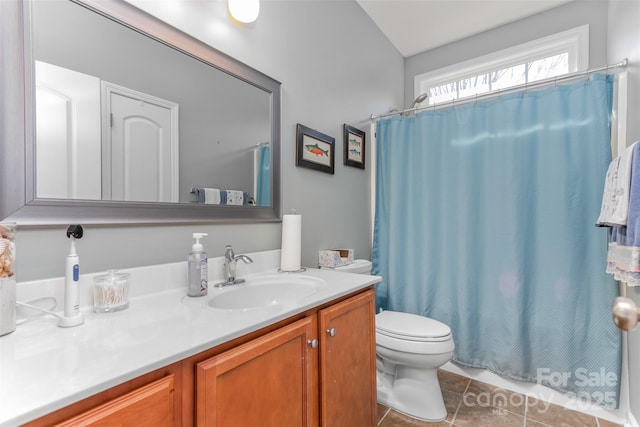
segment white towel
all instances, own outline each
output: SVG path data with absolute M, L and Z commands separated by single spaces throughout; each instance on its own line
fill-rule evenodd
M 204 203 L 207 204 L 220 204 L 221 197 L 220 196 L 220 191 L 219 189 L 209 188 L 204 188 L 205 195 L 205 199 Z
M 613 275 L 615 279 L 624 282 L 629 286 L 640 286 L 640 247 L 634 246 L 624 246 L 614 242 L 608 243 L 607 264 L 606 272 Z
M 227 205 L 243 205 L 244 198 L 243 193 L 242 191 L 232 190 L 228 190 L 227 193 Z
M 633 157 L 633 147 L 635 143 L 630 146 L 619 156 L 614 159 L 609 166 L 607 171 L 600 215 L 595 225 L 602 226 L 626 226 L 628 213 L 631 176 L 631 168 Z

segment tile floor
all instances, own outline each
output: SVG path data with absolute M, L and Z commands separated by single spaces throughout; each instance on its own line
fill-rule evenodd
M 448 415 L 445 421 L 432 423 L 414 419 L 401 414 L 378 403 L 378 427 L 442 427 L 446 426 L 469 427 L 499 427 L 503 426 L 536 427 L 622 427 L 609 421 L 554 405 L 517 393 L 502 389 L 445 371 L 440 370 L 438 375 Z

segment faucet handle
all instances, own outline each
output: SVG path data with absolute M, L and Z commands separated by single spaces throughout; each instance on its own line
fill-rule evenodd
M 227 261 L 231 261 L 235 258 L 235 254 L 231 245 L 226 245 L 225 248 L 225 259 L 229 260 Z

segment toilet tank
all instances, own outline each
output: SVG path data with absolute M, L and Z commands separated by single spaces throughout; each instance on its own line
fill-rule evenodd
M 371 273 L 372 265 L 371 261 L 362 259 L 356 259 L 352 264 L 344 265 L 346 266 L 336 267 L 335 270 L 345 272 L 370 275 Z

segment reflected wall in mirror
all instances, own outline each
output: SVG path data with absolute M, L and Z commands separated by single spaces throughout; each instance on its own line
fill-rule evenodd
M 33 54 L 36 61 L 36 193 L 38 198 L 90 199 L 186 203 L 199 201 L 214 203 L 221 197 L 198 198 L 197 188 L 236 190 L 242 193 L 240 204 L 271 203 L 259 193 L 259 171 L 268 171 L 258 152 L 261 143 L 271 141 L 270 93 L 236 78 L 211 66 L 72 2 L 35 0 L 33 4 Z M 58 173 L 63 165 L 66 174 Z M 230 196 L 227 202 L 238 203 Z
M 230 222 L 267 222 L 280 220 L 280 83 L 121 0 L 27 0 L 3 3 L 2 37 L 25 42 L 2 50 L 2 59 L 13 71 L 0 76 L 1 87 L 25 87 L 26 96 L 6 90 L 5 103 L 18 108 L 0 108 L 0 120 L 23 120 L 25 126 L 12 128 L 10 140 L 25 144 L 6 147 L 13 155 L 0 158 L 1 176 L 12 179 L 12 188 L 2 188 L 1 215 L 22 224 L 97 223 Z M 15 22 L 16 16 L 24 16 L 23 22 Z

